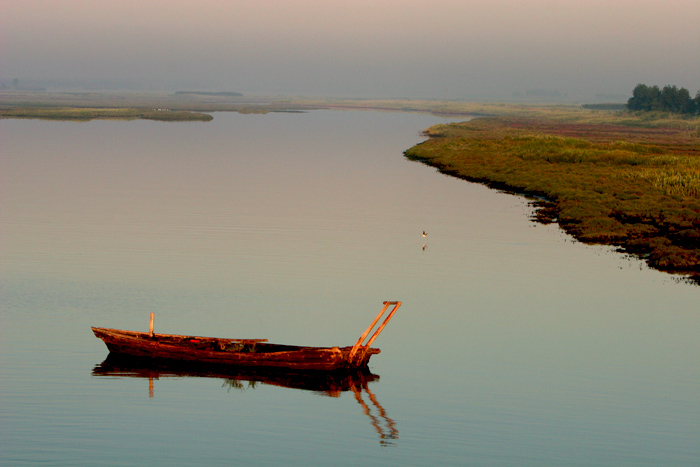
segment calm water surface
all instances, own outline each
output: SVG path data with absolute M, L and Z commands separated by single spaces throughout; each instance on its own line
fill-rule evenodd
M 419 130 L 444 120 L 429 116 L 389 113 L 317 111 L 303 114 L 246 115 L 219 113 L 210 123 L 0 121 L 0 325 L 0 465 L 48 465 L 307 465 L 691 466 L 700 463 L 700 290 L 603 248 L 576 244 L 555 227 L 531 224 L 528 201 L 444 176 L 403 158 L 401 152 L 421 140 Z M 371 371 L 380 378 L 340 391 L 312 391 L 279 386 L 280 382 L 153 372 L 137 368 L 119 376 L 99 368 L 108 351 L 90 332 L 89 326 L 147 330 L 149 312 L 155 312 L 157 332 L 269 339 L 273 342 L 308 345 L 352 345 L 380 309 L 383 300 L 401 300 L 405 303 L 376 343 L 384 352 L 371 360 Z

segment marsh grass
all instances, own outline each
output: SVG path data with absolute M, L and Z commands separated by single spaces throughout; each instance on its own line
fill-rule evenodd
M 641 171 L 625 173 L 619 176 L 631 179 L 640 179 L 648 181 L 654 186 L 662 190 L 665 195 L 685 197 L 700 198 L 700 168 L 690 168 L 655 169 L 657 170 L 645 169 Z
M 431 165 L 446 173 L 495 187 L 544 197 L 549 200 L 538 212 L 537 217 L 544 221 L 556 221 L 568 232 L 581 241 L 612 244 L 646 259 L 652 267 L 700 277 L 700 141 L 682 130 L 650 129 L 622 131 L 608 125 L 572 125 L 555 120 L 504 118 L 486 118 L 463 123 L 431 127 L 426 133 L 431 139 L 406 151 L 407 158 Z
M 86 108 L 64 107 L 22 107 L 20 108 L 0 109 L 0 118 L 17 118 L 84 121 L 95 119 L 114 119 L 123 120 L 144 119 L 164 121 L 209 121 L 213 119 L 212 115 L 188 111 L 177 111 L 150 109 L 126 108 Z

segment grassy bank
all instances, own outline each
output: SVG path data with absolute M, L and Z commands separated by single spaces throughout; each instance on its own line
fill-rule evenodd
M 696 130 L 697 118 L 680 128 L 623 124 L 635 116 L 625 115 L 611 116 L 613 123 L 586 123 L 554 118 L 540 117 L 495 117 L 478 119 L 464 123 L 435 126 L 426 131 L 431 139 L 406 151 L 406 157 L 435 167 L 445 173 L 498 188 L 541 196 L 550 201 L 540 203 L 536 218 L 542 222 L 558 222 L 564 230 L 582 242 L 618 245 L 624 251 L 644 258 L 652 268 L 687 275 L 700 284 L 700 138 Z
M 0 118 L 18 118 L 86 121 L 96 119 L 119 119 L 123 120 L 142 119 L 165 121 L 209 121 L 214 118 L 210 115 L 198 112 L 129 108 L 87 108 L 65 107 L 15 107 L 6 109 L 0 109 Z

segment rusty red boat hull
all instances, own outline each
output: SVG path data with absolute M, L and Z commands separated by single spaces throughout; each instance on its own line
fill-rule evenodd
M 207 337 L 159 334 L 92 327 L 95 336 L 102 339 L 111 353 L 178 362 L 199 363 L 206 365 L 220 365 L 240 367 L 263 367 L 308 370 L 330 370 L 366 368 L 372 355 L 380 353 L 380 349 L 368 348 L 358 357 L 351 358 L 352 347 L 311 347 L 271 344 L 262 339 L 224 339 Z

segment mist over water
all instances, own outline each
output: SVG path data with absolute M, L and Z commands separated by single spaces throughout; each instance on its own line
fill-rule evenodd
M 542 100 L 564 102 L 625 102 L 636 83 L 675 85 L 695 91 L 700 67 L 698 19 L 700 4 L 694 0 L 589 0 L 585 1 L 529 0 L 454 1 L 450 0 L 319 1 L 262 0 L 255 2 L 224 2 L 213 0 L 164 0 L 107 2 L 87 5 L 83 0 L 44 1 L 4 0 L 1 9 L 0 83 L 10 86 L 18 78 L 20 87 L 42 86 L 51 89 L 129 89 L 171 92 L 181 90 L 235 91 L 251 95 L 282 95 L 490 100 Z
M 554 227 L 532 224 L 527 200 L 448 177 L 404 159 L 401 152 L 421 140 L 420 130 L 445 120 L 432 116 L 393 113 L 316 111 L 302 114 L 243 115 L 219 112 L 209 123 L 0 121 L 0 320 L 0 459 L 3 465 L 161 465 L 244 464 L 331 465 L 691 465 L 700 457 L 700 339 L 700 290 L 602 247 L 577 244 Z M 276 385 L 272 382 L 131 370 L 120 376 L 96 370 L 108 354 L 105 346 L 90 333 L 90 325 L 146 331 L 149 312 L 156 312 L 156 332 L 266 339 L 276 343 L 310 345 L 352 345 L 380 309 L 383 300 L 401 300 L 404 304 L 375 343 L 383 352 L 371 359 L 370 370 L 380 378 L 368 382 L 360 395 L 347 388 L 331 395 Z

